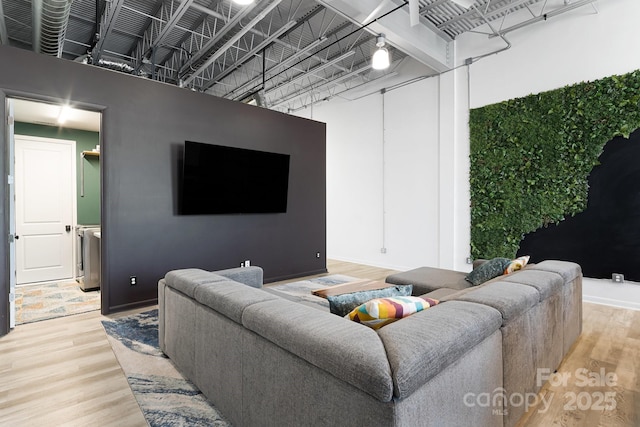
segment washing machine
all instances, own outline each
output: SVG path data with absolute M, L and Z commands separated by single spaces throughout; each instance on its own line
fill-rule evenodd
M 76 280 L 83 291 L 95 290 L 100 288 L 100 226 L 85 226 L 76 226 Z

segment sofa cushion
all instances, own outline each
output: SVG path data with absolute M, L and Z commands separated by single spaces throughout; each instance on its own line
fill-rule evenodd
M 539 303 L 539 293 L 532 287 L 515 283 L 511 283 L 501 281 L 488 284 L 485 286 L 475 288 L 471 291 L 457 298 L 457 300 L 479 303 L 495 308 L 502 314 L 503 324 L 509 320 L 519 316 L 534 306 Z
M 383 344 L 375 331 L 344 319 L 328 312 L 310 310 L 306 307 L 284 299 L 277 299 L 251 305 L 245 309 L 242 318 L 243 326 L 313 365 L 352 385 L 379 400 L 385 402 L 391 401 L 393 394 L 393 384 L 389 365 Z
M 547 260 L 535 265 L 532 269 L 539 270 L 547 271 L 557 273 L 561 275 L 566 283 L 568 283 L 580 276 L 582 276 L 582 273 L 580 265 L 572 262 L 553 260 Z
M 165 281 L 168 286 L 175 289 L 192 298 L 194 298 L 194 293 L 197 288 L 203 284 L 219 282 L 224 281 L 228 281 L 229 279 L 214 273 L 199 269 L 192 268 L 186 269 L 172 270 L 165 275 Z
M 502 315 L 493 308 L 480 304 L 458 301 L 449 301 L 391 324 L 377 331 L 384 344 L 393 375 L 394 386 L 394 395 L 400 399 L 407 397 L 448 366 L 458 361 L 460 357 L 498 330 L 502 323 Z
M 331 313 L 336 314 L 343 317 L 350 313 L 353 309 L 366 302 L 376 298 L 381 298 L 397 296 L 407 296 L 411 295 L 412 289 L 412 285 L 399 285 L 375 290 L 368 290 L 356 292 L 337 295 L 329 295 L 327 299 L 329 303 Z
M 200 303 L 224 315 L 238 323 L 241 323 L 242 315 L 245 308 L 253 304 L 264 301 L 278 299 L 278 297 L 259 289 L 236 282 L 230 281 L 207 284 L 203 284 L 194 290 L 194 298 Z
M 537 270 L 525 269 L 516 273 L 518 274 L 507 275 L 501 278 L 501 281 L 517 283 L 534 287 L 539 293 L 540 301 L 544 300 L 561 290 L 564 282 L 562 276 L 558 273 Z
M 348 318 L 353 321 L 360 323 L 373 329 L 378 329 L 386 325 L 436 305 L 438 301 L 430 298 L 406 296 L 398 297 L 378 298 L 368 301 L 355 308 L 348 314 Z
M 502 275 L 507 267 L 511 262 L 511 260 L 507 258 L 494 258 L 489 260 L 470 272 L 465 278 L 471 285 L 476 286 L 498 276 Z
M 420 267 L 415 269 L 390 275 L 384 280 L 388 283 L 402 285 L 413 285 L 413 295 L 421 295 L 440 288 L 448 288 L 457 290 L 467 288 L 471 285 L 465 279 L 466 273 L 450 270 L 427 267 Z

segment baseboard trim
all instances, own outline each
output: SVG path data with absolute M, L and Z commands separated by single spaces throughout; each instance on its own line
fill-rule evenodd
M 101 314 L 106 315 L 138 308 L 143 307 L 157 305 L 159 300 L 156 298 L 142 301 L 120 305 L 108 307 L 103 307 L 101 313 Z
M 598 304 L 633 310 L 640 311 L 640 304 L 632 301 L 625 301 L 607 298 L 599 297 L 595 296 L 583 295 L 583 302 L 593 303 Z

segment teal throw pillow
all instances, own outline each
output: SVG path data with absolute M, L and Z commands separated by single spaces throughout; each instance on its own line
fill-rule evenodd
M 328 296 L 327 299 L 329 303 L 331 313 L 336 314 L 343 317 L 350 313 L 353 309 L 364 303 L 376 298 L 383 298 L 399 296 L 410 296 L 412 292 L 412 285 L 395 285 L 383 289 L 362 291 L 338 295 Z
M 491 279 L 502 275 L 511 262 L 513 260 L 506 258 L 494 258 L 484 263 L 476 268 L 465 277 L 465 280 L 469 282 L 474 286 L 481 284 Z

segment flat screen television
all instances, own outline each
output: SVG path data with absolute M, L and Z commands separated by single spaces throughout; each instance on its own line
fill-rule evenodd
M 213 214 L 285 213 L 287 209 L 290 155 L 188 141 L 185 141 L 180 211 L 182 215 Z

